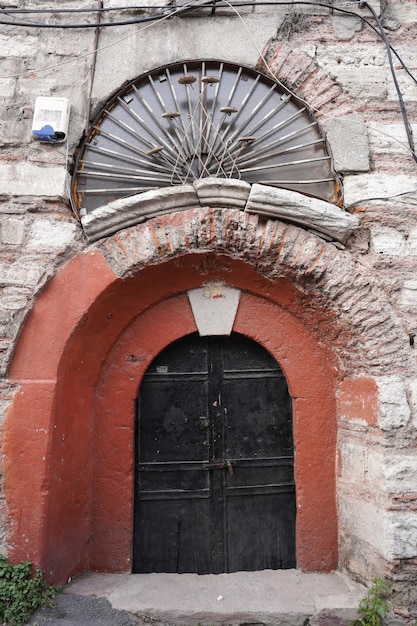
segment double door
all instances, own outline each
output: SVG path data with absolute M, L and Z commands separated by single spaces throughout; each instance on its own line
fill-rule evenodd
M 201 574 L 253 570 L 290 568 L 295 566 L 295 499 L 291 402 L 285 378 L 277 363 L 265 349 L 243 336 L 235 334 L 229 337 L 202 337 L 191 335 L 172 344 L 155 359 L 144 377 L 138 400 L 133 572 L 192 572 Z

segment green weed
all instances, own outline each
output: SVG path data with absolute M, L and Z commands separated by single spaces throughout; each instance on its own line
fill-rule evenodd
M 360 601 L 358 610 L 359 616 L 350 626 L 380 626 L 382 619 L 387 615 L 391 608 L 391 606 L 387 599 L 387 598 L 391 591 L 390 587 L 380 578 L 372 578 L 372 586 L 368 591 L 367 595 Z
M 5 556 L 0 555 L 0 621 L 3 625 L 20 626 L 26 623 L 32 614 L 41 606 L 47 606 L 51 607 L 55 605 L 55 599 L 58 589 L 48 584 L 44 577 L 43 571 L 38 569 L 33 570 L 29 561 L 25 561 L 13 566 Z

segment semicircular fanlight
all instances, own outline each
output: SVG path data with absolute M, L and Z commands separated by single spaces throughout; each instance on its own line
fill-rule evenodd
M 81 147 L 76 165 L 73 190 L 76 206 L 89 212 L 116 199 L 156 188 L 188 183 L 196 179 L 208 177 L 233 178 L 291 189 L 332 202 L 338 202 L 338 191 L 327 146 L 316 121 L 306 108 L 286 92 L 284 88 L 257 72 L 238 66 L 215 61 L 182 63 L 153 71 L 129 84 L 108 102 L 93 125 L 92 132 Z

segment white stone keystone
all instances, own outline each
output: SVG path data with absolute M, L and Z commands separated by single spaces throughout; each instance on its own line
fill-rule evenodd
M 222 207 L 230 207 L 244 209 L 250 192 L 251 187 L 249 183 L 241 180 L 213 178 L 203 178 L 194 182 L 193 185 L 196 190 L 201 206 Z
M 200 288 L 194 289 L 187 292 L 198 331 L 201 336 L 218 335 L 230 335 L 232 331 L 233 326 L 238 307 L 240 296 L 240 290 L 225 285 L 218 281 L 208 283 Z

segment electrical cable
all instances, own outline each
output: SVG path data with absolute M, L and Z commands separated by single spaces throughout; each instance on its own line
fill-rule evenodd
M 169 13 L 162 16 L 160 15 L 156 17 L 154 22 L 148 23 L 144 26 L 126 34 L 118 39 L 100 47 L 66 60 L 39 68 L 32 69 L 10 75 L 6 75 L 0 76 L 0 80 L 19 78 L 24 76 L 37 78 L 37 74 L 40 72 L 47 72 L 55 69 L 78 61 L 89 56 L 93 55 L 98 52 L 102 51 L 114 46 L 127 39 L 163 22 L 176 16 L 177 12 L 176 8 Z M 189 0 L 185 6 L 192 6 L 199 0 Z
M 364 0 L 353 0 L 360 7 L 366 6 L 377 23 L 377 28 L 365 17 L 354 11 L 330 5 L 324 2 L 314 2 L 307 0 L 279 0 L 254 2 L 253 0 L 243 0 L 232 2 L 225 0 L 214 0 L 216 8 L 225 5 L 234 10 L 250 35 L 249 31 L 237 8 L 248 6 L 291 6 L 302 5 L 322 7 L 358 18 L 375 32 L 382 40 L 387 50 L 390 68 L 399 100 L 404 123 L 405 124 L 409 148 L 413 155 L 413 159 L 417 161 L 412 134 L 412 129 L 409 123 L 402 95 L 395 72 L 392 60 L 392 52 L 410 77 L 417 85 L 417 81 L 388 39 L 381 22 L 372 7 Z M 213 9 L 213 0 L 207 1 L 196 0 L 174 8 L 164 5 L 151 8 L 155 10 L 169 10 L 164 15 L 158 14 L 142 16 L 131 20 L 108 22 L 100 22 L 100 27 L 110 27 L 146 23 L 151 26 L 153 22 L 159 22 L 197 9 L 208 8 Z M 148 9 L 150 8 L 140 5 L 133 7 L 98 7 L 94 9 L 0 9 L 0 15 L 46 13 L 50 14 L 65 13 L 69 14 L 78 13 L 97 13 L 101 16 L 105 11 L 138 10 Z M 16 19 L 20 19 L 19 23 L 0 20 L 0 24 L 24 27 L 29 26 L 40 28 L 71 29 L 97 28 L 97 22 L 84 24 L 49 24 L 24 21 L 16 15 Z M 142 30 L 140 29 L 115 42 L 101 48 L 95 47 L 93 51 L 77 57 L 77 59 L 96 54 L 99 50 L 109 47 Z M 71 59 L 37 71 L 44 71 L 75 61 Z M 4 76 L 0 78 L 12 78 L 33 73 L 36 69 L 11 76 Z M 259 49 L 258 52 L 270 74 L 270 71 L 266 61 Z M 350 6 L 353 2 L 347 2 L 345 6 Z M 300 100 L 300 97 L 292 93 L 296 97 Z M 280 84 L 274 75 L 274 79 Z
M 273 80 L 301 102 L 310 110 L 330 118 L 333 116 L 328 116 L 313 105 L 311 103 L 307 102 L 297 94 L 290 90 L 287 86 L 283 85 L 270 69 L 267 61 L 261 50 L 258 47 L 250 32 L 250 31 L 243 18 L 235 7 L 235 3 L 232 3 L 227 0 L 222 1 L 234 10 L 242 23 L 251 41 L 264 65 L 266 71 Z M 408 145 L 386 132 L 375 129 L 377 133 L 381 134 L 395 140 L 399 144 L 411 152 L 412 155 L 415 161 L 417 156 L 413 145 L 408 142 Z M 365 124 L 359 121 L 351 120 L 351 123 L 357 124 L 362 126 Z
M 85 129 L 85 133 L 87 137 L 90 129 L 90 121 L 89 117 L 91 109 L 92 96 L 94 83 L 95 74 L 97 59 L 97 53 L 99 41 L 100 26 L 102 13 L 98 9 L 96 20 L 96 28 L 94 38 L 94 51 L 92 60 L 91 64 L 90 79 L 90 85 L 86 109 L 87 113 L 86 118 Z M 99 9 L 103 7 L 103 0 L 97 0 L 98 8 Z
M 356 17 L 373 30 L 380 38 L 384 40 L 382 33 L 365 17 L 356 12 L 337 6 L 333 6 L 324 2 L 314 2 L 307 0 L 298 0 L 288 1 L 284 0 L 262 1 L 256 2 L 250 1 L 224 2 L 232 8 L 251 6 L 294 6 L 299 5 L 318 6 Z M 137 5 L 133 7 L 118 7 L 79 9 L 0 9 L 0 15 L 35 14 L 64 14 L 99 13 L 128 10 L 131 12 L 137 10 L 149 10 L 149 6 Z M 0 20 L 0 24 L 15 26 L 24 26 L 40 28 L 59 28 L 63 29 L 70 28 L 94 28 L 96 23 L 72 24 L 48 24 L 30 21 L 23 18 L 16 18 L 22 21 L 18 23 Z M 101 27 L 110 27 L 141 23 L 158 19 L 158 15 L 147 15 L 130 20 L 107 22 L 101 22 Z M 180 15 L 183 9 L 187 12 L 195 9 L 208 8 L 213 9 L 213 0 L 202 2 L 195 7 L 189 9 L 186 4 L 176 7 Z M 388 42 L 389 47 L 412 80 L 417 84 L 417 80 L 393 46 Z M 359 7 L 365 4 L 362 0 L 352 0 L 345 4 L 349 7 L 353 2 L 357 2 Z M 153 10 L 166 10 L 168 5 L 157 5 L 152 7 Z M 220 0 L 215 0 L 215 7 L 221 6 Z M 372 7 L 368 8 L 373 12 Z
M 404 100 L 393 63 L 390 45 L 382 24 L 379 18 L 371 5 L 365 0 L 362 2 L 371 12 L 380 30 L 382 39 L 384 41 L 387 52 L 390 69 L 399 102 L 408 141 L 414 159 L 417 164 L 417 156 L 414 145 L 413 132 L 411 125 L 409 122 Z
M 79 24 L 52 24 L 28 21 L 18 22 L 5 21 L 0 19 L 0 24 L 9 26 L 28 27 L 51 29 L 87 29 L 97 27 L 95 22 Z M 157 12 L 156 14 L 143 16 L 128 20 L 109 22 L 101 22 L 99 27 L 113 27 L 131 25 L 156 20 L 161 16 Z M 173 13 L 179 15 L 194 10 L 192 6 L 191 8 L 189 3 L 176 7 Z M 206 8 L 212 8 L 213 4 L 213 0 L 205 1 L 197 5 L 197 9 Z M 164 9 L 172 10 L 170 6 L 165 6 Z

